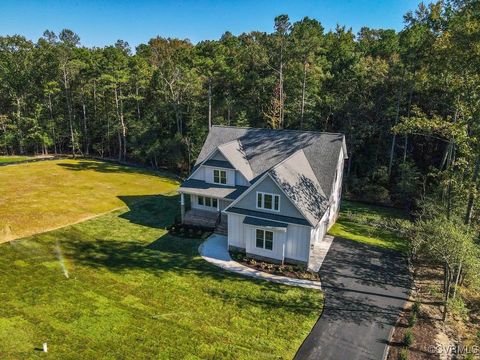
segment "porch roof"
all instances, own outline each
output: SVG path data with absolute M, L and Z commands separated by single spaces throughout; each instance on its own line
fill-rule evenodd
M 297 224 L 311 227 L 311 224 L 307 220 L 293 217 L 270 213 L 262 212 L 254 210 L 235 207 L 231 207 L 224 211 L 226 213 L 235 213 L 263 219 L 267 219 L 279 222 L 283 222 L 291 224 Z
M 288 226 L 288 224 L 274 221 L 270 221 L 270 220 L 251 217 L 246 216 L 243 222 L 243 224 L 257 226 L 272 227 L 286 229 Z
M 178 190 L 179 192 L 184 193 L 193 194 L 217 198 L 223 198 L 229 200 L 234 200 L 244 192 L 249 187 L 239 186 L 230 186 L 208 183 L 204 181 L 195 179 L 188 179 L 183 182 Z

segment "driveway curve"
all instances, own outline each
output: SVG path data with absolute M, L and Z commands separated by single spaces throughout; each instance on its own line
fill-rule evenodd
M 380 359 L 384 357 L 390 333 L 410 294 L 411 282 L 405 258 L 398 252 L 339 238 L 335 238 L 320 270 L 322 285 L 325 296 L 324 311 L 295 356 L 295 360 L 337 360 L 342 359 L 349 360 Z

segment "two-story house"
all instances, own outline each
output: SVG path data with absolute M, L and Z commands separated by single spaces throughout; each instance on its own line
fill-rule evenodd
M 341 189 L 344 161 L 347 157 L 345 138 L 343 134 L 288 130 L 279 130 L 214 126 L 209 133 L 190 176 L 184 181 L 179 189 L 181 196 L 182 222 L 215 227 L 216 231 L 227 235 L 229 248 L 244 251 L 250 256 L 280 262 L 308 264 L 310 253 L 322 240 L 329 227 L 333 225 L 338 215 L 341 195 Z M 187 200 L 189 196 L 189 210 L 186 212 Z

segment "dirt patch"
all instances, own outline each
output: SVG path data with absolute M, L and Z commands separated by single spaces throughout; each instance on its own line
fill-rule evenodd
M 422 360 L 433 359 L 444 360 L 453 358 L 445 349 L 450 349 L 453 345 L 450 339 L 454 338 L 454 333 L 448 326 L 443 323 L 442 282 L 442 269 L 426 264 L 417 263 L 413 265 L 414 271 L 414 290 L 411 298 L 417 300 L 417 309 L 411 302 L 408 306 L 402 313 L 394 330 L 393 336 L 391 340 L 387 359 L 392 360 L 396 360 L 400 358 L 400 353 L 406 349 L 404 340 L 407 333 L 411 332 L 413 336 L 412 344 L 408 348 L 408 359 L 413 360 Z M 415 312 L 416 321 L 410 320 Z

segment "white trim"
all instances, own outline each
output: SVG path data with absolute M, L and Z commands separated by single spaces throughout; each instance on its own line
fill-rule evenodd
M 214 197 L 199 195 L 197 195 L 196 204 L 195 204 L 197 208 L 200 207 L 208 209 L 216 209 L 218 212 L 219 208 L 219 199 Z M 207 198 L 210 199 L 210 204 L 212 205 L 206 205 L 206 200 Z M 201 197 L 202 199 L 203 204 L 200 204 L 199 201 Z M 214 200 L 215 200 L 217 204 L 215 205 L 213 205 Z
M 224 154 L 220 151 L 218 147 L 217 147 L 209 153 L 207 157 L 200 163 L 199 163 L 197 168 L 190 174 L 186 180 L 189 180 L 200 168 L 202 166 L 211 167 L 207 165 L 202 165 L 208 160 L 218 151 L 225 157 L 232 167 L 233 169 L 230 170 L 235 170 L 235 168 Z M 194 166 L 197 165 L 196 163 Z
M 258 186 L 268 174 L 269 173 L 266 173 L 263 175 L 251 186 L 232 202 L 229 206 L 224 209 L 224 211 L 228 210 L 228 208 L 233 206 L 234 205 L 242 199 L 249 193 L 257 186 Z
M 266 226 L 261 226 L 261 228 L 264 228 L 270 231 L 279 232 L 287 232 L 287 228 L 283 228 L 277 227 L 268 226 L 264 225 Z M 242 223 L 242 225 L 247 226 L 249 226 L 257 228 L 259 227 L 259 225 L 255 225 L 247 224 Z M 236 214 L 239 215 L 241 214 Z M 301 226 L 303 225 L 298 225 Z M 246 215 L 245 217 L 247 217 Z
M 234 212 L 227 211 L 227 208 L 231 206 L 230 205 L 225 208 L 225 209 L 221 211 L 222 213 L 231 214 L 247 217 L 252 217 L 257 219 L 266 220 L 277 222 L 281 222 L 293 225 L 302 226 L 310 228 L 315 228 L 311 225 L 307 225 L 290 222 L 289 222 L 285 220 L 276 220 L 268 219 L 264 217 L 261 217 L 253 215 L 247 214 L 249 215 L 241 214 Z M 247 225 L 249 224 L 245 224 L 243 225 Z M 252 226 L 254 225 L 250 225 L 248 226 Z M 308 221 L 305 219 L 304 219 L 304 220 Z M 249 209 L 244 209 L 247 210 Z
M 227 185 L 228 183 L 227 170 L 226 170 L 223 168 L 214 167 L 212 171 L 213 171 L 212 179 L 212 183 L 219 185 Z M 219 180 L 221 180 L 222 176 L 221 177 L 221 172 L 224 172 L 225 174 L 225 183 L 219 182 L 215 182 L 215 171 L 218 171 L 219 173 Z
M 280 195 L 275 193 L 271 193 L 259 191 L 256 192 L 255 205 L 257 209 L 272 211 L 276 212 L 280 212 Z M 271 209 L 263 207 L 265 203 L 265 195 L 271 195 L 272 197 L 272 207 Z M 262 207 L 259 207 L 258 204 L 258 195 L 261 194 L 262 194 Z M 275 197 L 278 197 L 278 208 L 276 211 L 275 206 Z
M 274 231 L 268 230 L 264 227 L 260 227 L 256 226 L 255 229 L 254 236 L 255 234 L 255 249 L 260 249 L 268 251 L 274 251 L 275 233 Z M 272 233 L 272 247 L 273 248 L 269 249 L 265 247 L 266 239 L 266 233 L 267 231 L 271 233 Z M 257 243 L 257 234 L 256 236 L 257 230 L 259 230 L 263 232 L 263 247 L 258 247 L 256 241 Z

